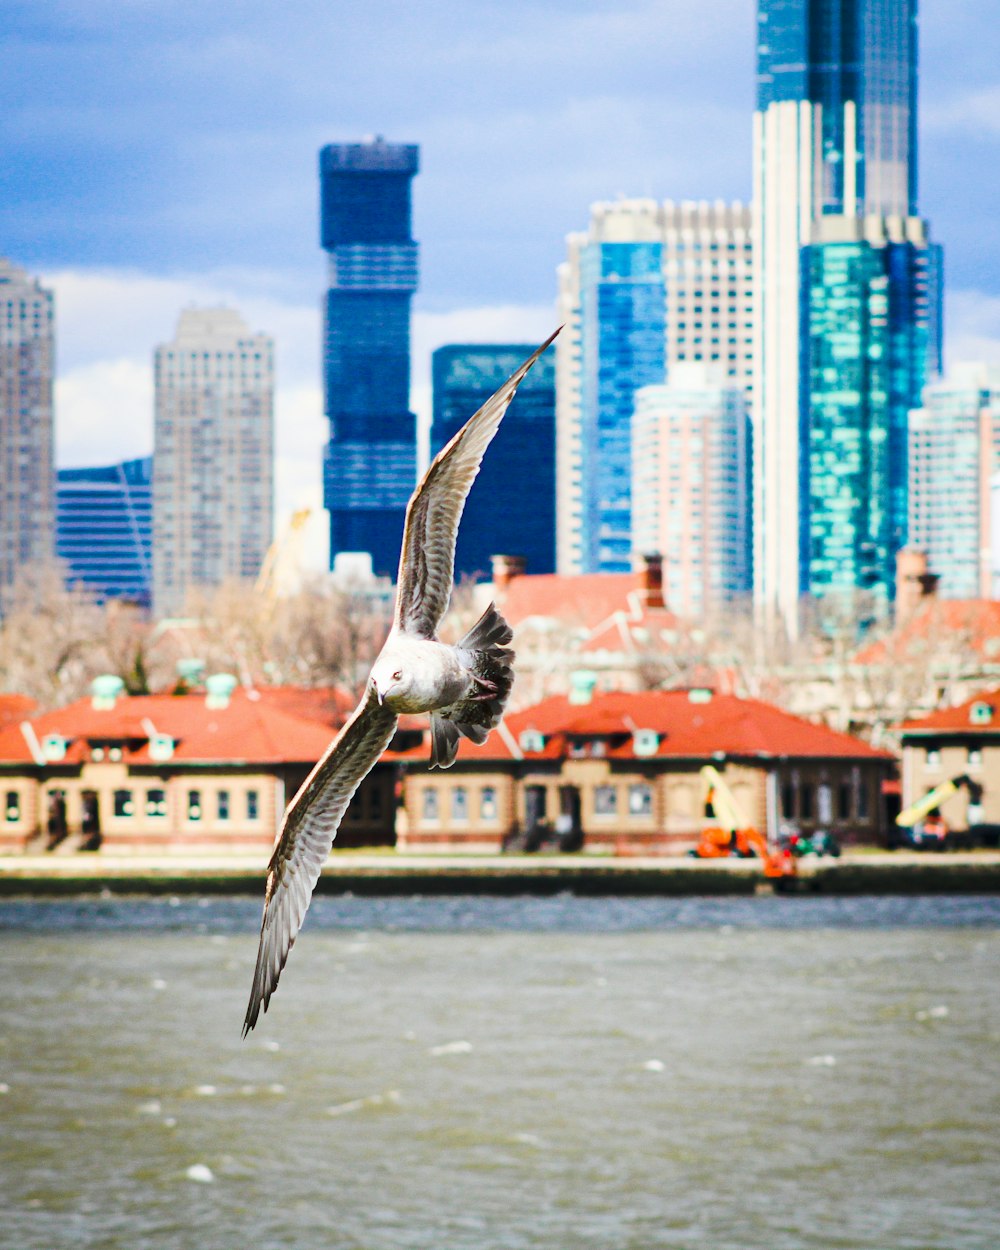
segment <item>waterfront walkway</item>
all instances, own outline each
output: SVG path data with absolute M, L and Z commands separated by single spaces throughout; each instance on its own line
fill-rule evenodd
M 766 882 L 758 859 L 722 859 L 706 861 L 685 857 L 614 857 L 582 855 L 404 855 L 393 852 L 367 853 L 335 852 L 327 862 L 318 889 L 329 893 L 548 893 L 565 890 L 589 894 L 719 895 L 770 892 L 773 888 L 833 894 L 955 892 L 1000 893 L 1000 851 L 937 854 L 860 852 L 834 859 L 808 857 L 798 862 L 798 877 L 792 882 Z M 69 855 L 0 855 L 0 895 L 95 893 L 262 893 L 266 866 L 265 856 L 222 854 L 157 856 L 80 853 Z

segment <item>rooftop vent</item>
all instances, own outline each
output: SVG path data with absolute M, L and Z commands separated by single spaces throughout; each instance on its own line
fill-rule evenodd
M 58 734 L 52 733 L 45 736 L 41 742 L 41 749 L 46 762 L 61 762 L 65 757 L 69 740 Z
M 994 710 L 992 705 L 983 701 L 977 701 L 971 705 L 969 713 L 969 719 L 971 724 L 976 725 L 987 725 L 991 723 L 993 718 Z
M 238 683 L 236 677 L 227 673 L 217 673 L 209 676 L 206 680 L 206 707 L 210 709 L 223 709 L 229 706 L 231 696 Z
M 635 755 L 639 757 L 649 757 L 655 755 L 658 749 L 660 740 L 658 732 L 648 729 L 636 729 L 633 734 L 633 750 Z
M 544 736 L 541 732 L 534 729 L 525 729 L 520 734 L 518 740 L 518 744 L 522 752 L 527 753 L 537 753 L 543 751 L 545 744 L 545 740 Z
M 592 700 L 597 681 L 597 676 L 594 672 L 587 670 L 576 670 L 571 673 L 570 681 L 569 704 L 582 705 L 589 704 Z
M 117 698 L 124 691 L 124 681 L 116 675 L 110 674 L 103 674 L 95 678 L 91 684 L 92 706 L 94 710 L 109 710 L 114 708 Z

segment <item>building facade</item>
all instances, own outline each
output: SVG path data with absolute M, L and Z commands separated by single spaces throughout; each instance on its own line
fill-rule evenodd
M 670 367 L 667 384 L 639 389 L 632 424 L 632 510 L 633 544 L 638 551 L 663 553 L 663 588 L 668 605 L 682 617 L 701 618 L 750 593 L 751 569 L 749 423 L 744 389 L 728 383 L 720 366 L 686 361 Z
M 561 573 L 626 572 L 631 568 L 631 424 L 636 389 L 662 383 L 667 369 L 680 361 L 713 362 L 752 399 L 752 246 L 750 209 L 740 204 L 624 200 L 593 205 L 589 232 L 568 236 L 568 259 L 559 269 L 559 316 L 565 327 L 557 342 L 557 564 Z
M 993 532 L 1000 517 L 994 517 L 993 480 L 1000 471 L 1000 370 L 972 363 L 956 365 L 946 377 L 925 387 L 922 406 L 910 414 L 909 443 L 909 544 L 926 554 L 930 571 L 937 576 L 937 594 L 944 599 L 994 598 L 994 571 L 1000 551 Z
M 799 475 L 799 592 L 815 601 L 838 600 L 838 609 L 869 595 L 876 614 L 895 594 L 895 554 L 908 543 L 908 422 L 931 368 L 940 369 L 939 305 L 939 248 L 928 240 L 925 225 L 918 218 L 894 219 L 826 215 L 812 227 L 812 242 L 802 250 Z
M 328 283 L 324 312 L 324 402 L 331 433 L 324 455 L 324 499 L 331 525 L 330 561 L 342 552 L 369 551 L 376 575 L 395 576 L 406 506 L 416 480 L 416 419 L 409 407 L 410 365 L 410 302 L 418 281 L 418 254 L 411 227 L 411 182 L 418 169 L 418 147 L 386 143 L 379 138 L 353 144 L 331 144 L 320 152 L 321 208 L 321 243 L 328 256 Z
M 52 293 L 24 271 L 0 257 L 0 607 L 22 567 L 44 565 L 54 558 L 54 424 L 53 401 L 54 354 L 54 301 Z
M 56 553 L 64 563 L 67 585 L 83 587 L 98 602 L 119 598 L 149 608 L 152 588 L 152 457 L 144 457 L 107 466 L 59 470 L 57 474 L 56 505 Z
M 555 353 L 549 352 L 539 359 L 521 383 L 466 501 L 456 546 L 455 575 L 482 579 L 490 574 L 498 543 L 508 552 L 522 557 L 531 572 L 550 573 L 555 570 Z M 435 350 L 432 359 L 433 411 L 430 455 L 435 456 L 465 423 L 535 349 L 532 345 L 448 345 Z
M 156 349 L 153 499 L 153 608 L 157 616 L 178 614 L 190 589 L 214 589 L 227 579 L 250 580 L 257 576 L 273 535 L 273 342 L 267 335 L 252 333 L 237 311 L 220 308 L 183 310 L 174 340 Z
M 755 597 L 764 620 L 782 623 L 789 634 L 798 634 L 802 560 L 801 491 L 802 460 L 801 367 L 803 337 L 801 251 L 819 240 L 815 228 L 823 217 L 906 219 L 917 214 L 916 123 L 917 55 L 916 0 L 876 0 L 863 6 L 854 0 L 758 0 L 757 97 L 754 119 L 755 411 L 754 475 Z

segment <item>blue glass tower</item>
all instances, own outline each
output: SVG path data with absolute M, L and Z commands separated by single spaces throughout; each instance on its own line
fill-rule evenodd
M 884 602 L 892 598 L 895 581 L 895 552 L 907 542 L 908 415 L 918 405 L 930 367 L 939 368 L 940 350 L 935 310 L 939 253 L 936 246 L 920 239 L 860 237 L 819 243 L 806 247 L 803 257 L 803 325 L 800 460 L 801 590 L 818 599 L 865 589 Z
M 79 586 L 89 591 L 97 602 L 113 599 L 127 600 L 148 608 L 151 594 L 152 506 L 152 457 L 146 457 L 107 466 L 58 470 L 56 492 L 56 555 L 66 563 L 66 584 Z
M 582 543 L 585 572 L 628 572 L 631 568 L 632 532 L 631 522 L 632 422 L 636 391 L 643 386 L 664 382 L 666 363 L 666 305 L 661 242 L 589 242 L 580 254 L 580 383 L 581 479 L 584 484 Z
M 330 259 L 324 325 L 324 401 L 331 434 L 324 455 L 324 503 L 331 516 L 330 562 L 341 551 L 370 551 L 376 573 L 395 576 L 406 505 L 416 477 L 416 419 L 409 406 L 410 302 L 417 285 L 418 266 L 417 245 L 411 237 L 411 181 L 418 168 L 418 147 L 386 143 L 381 138 L 360 143 L 327 145 L 320 153 L 321 205 L 321 244 Z
M 490 557 L 495 554 L 523 556 L 530 573 L 549 573 L 555 570 L 556 433 L 555 428 L 555 352 L 545 353 L 523 381 L 483 464 L 466 504 L 456 546 L 456 575 L 476 576 L 490 573 Z M 433 405 L 431 452 L 434 456 L 534 349 L 533 345 L 447 345 L 434 351 L 432 359 Z
M 907 416 L 928 376 L 940 367 L 941 254 L 917 216 L 917 0 L 758 0 L 757 103 L 754 124 L 755 273 L 754 552 L 755 598 L 766 622 L 781 621 L 791 636 L 798 632 L 800 596 L 823 597 L 833 592 L 875 589 L 892 596 L 891 561 L 907 530 Z

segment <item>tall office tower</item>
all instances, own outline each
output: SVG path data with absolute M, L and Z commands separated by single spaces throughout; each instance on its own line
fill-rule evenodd
M 152 583 L 152 457 L 147 457 L 105 466 L 58 470 L 56 493 L 56 552 L 65 565 L 67 583 L 85 588 L 99 602 L 119 598 L 146 607 L 150 606 Z
M 683 616 L 698 618 L 749 594 L 751 588 L 750 473 L 750 431 L 745 391 L 727 378 L 725 365 L 683 361 L 669 368 L 667 384 L 643 387 L 637 392 L 632 431 L 632 484 L 633 540 L 635 551 L 663 553 L 664 596 L 672 610 Z
M 938 593 L 942 598 L 988 598 L 993 596 L 993 567 L 1000 550 L 993 551 L 994 533 L 1000 518 L 992 514 L 1000 499 L 991 501 L 994 480 L 1000 472 L 1000 370 L 980 364 L 958 364 L 944 378 L 925 387 L 922 407 L 911 413 L 909 437 L 910 450 L 909 545 L 927 554 L 929 571 L 939 576 Z
M 631 423 L 635 389 L 643 385 L 663 383 L 664 371 L 680 361 L 717 362 L 727 380 L 752 395 L 752 237 L 750 209 L 740 204 L 624 200 L 593 205 L 589 232 L 568 236 L 568 259 L 559 269 L 560 319 L 566 327 L 557 342 L 557 561 L 560 572 L 625 571 L 631 567 Z
M 531 573 L 552 573 L 555 569 L 555 377 L 554 353 L 548 352 L 538 360 L 521 384 L 466 502 L 456 548 L 456 575 L 490 575 L 493 554 L 522 555 Z M 435 350 L 432 359 L 433 407 L 430 454 L 435 455 L 534 349 L 534 345 L 448 345 Z
M 330 560 L 345 551 L 369 551 L 376 574 L 395 577 L 406 506 L 416 479 L 416 418 L 409 409 L 410 303 L 418 281 L 418 251 L 411 235 L 411 181 L 418 169 L 418 146 L 389 144 L 378 138 L 355 144 L 333 144 L 323 148 L 320 155 L 321 199 L 321 242 L 329 257 L 328 289 L 325 302 L 324 363 L 325 412 L 330 422 L 330 438 L 324 454 L 324 499 L 331 525 Z
M 758 0 L 757 106 L 754 119 L 754 175 L 756 299 L 755 336 L 755 598 L 766 621 L 782 620 L 789 633 L 797 634 L 799 596 L 811 588 L 799 581 L 806 563 L 800 550 L 800 481 L 809 464 L 800 447 L 800 341 L 805 330 L 799 312 L 804 293 L 800 249 L 821 239 L 816 233 L 818 221 L 828 216 L 908 219 L 916 214 L 917 163 L 916 156 L 916 0 Z M 895 228 L 884 222 L 870 229 L 916 236 L 924 227 L 908 222 Z
M 54 305 L 52 293 L 7 260 L 0 257 L 0 605 L 22 567 L 43 565 L 54 558 L 53 529 L 54 508 L 53 493 L 54 435 L 53 427 Z
M 860 590 L 870 597 L 866 609 L 889 603 L 895 588 L 895 554 L 908 540 L 908 421 L 910 409 L 919 404 L 929 359 L 940 365 L 937 306 L 939 255 L 918 218 L 851 218 L 837 215 L 823 218 L 812 227 L 812 242 L 802 253 L 803 281 L 799 524 L 800 588 L 818 601 L 833 596 L 847 610 Z
M 273 341 L 263 333 L 253 334 L 237 311 L 218 308 L 183 310 L 174 340 L 156 349 L 153 498 L 153 608 L 157 617 L 180 612 L 190 588 L 215 588 L 227 579 L 249 580 L 257 576 L 273 535 Z

